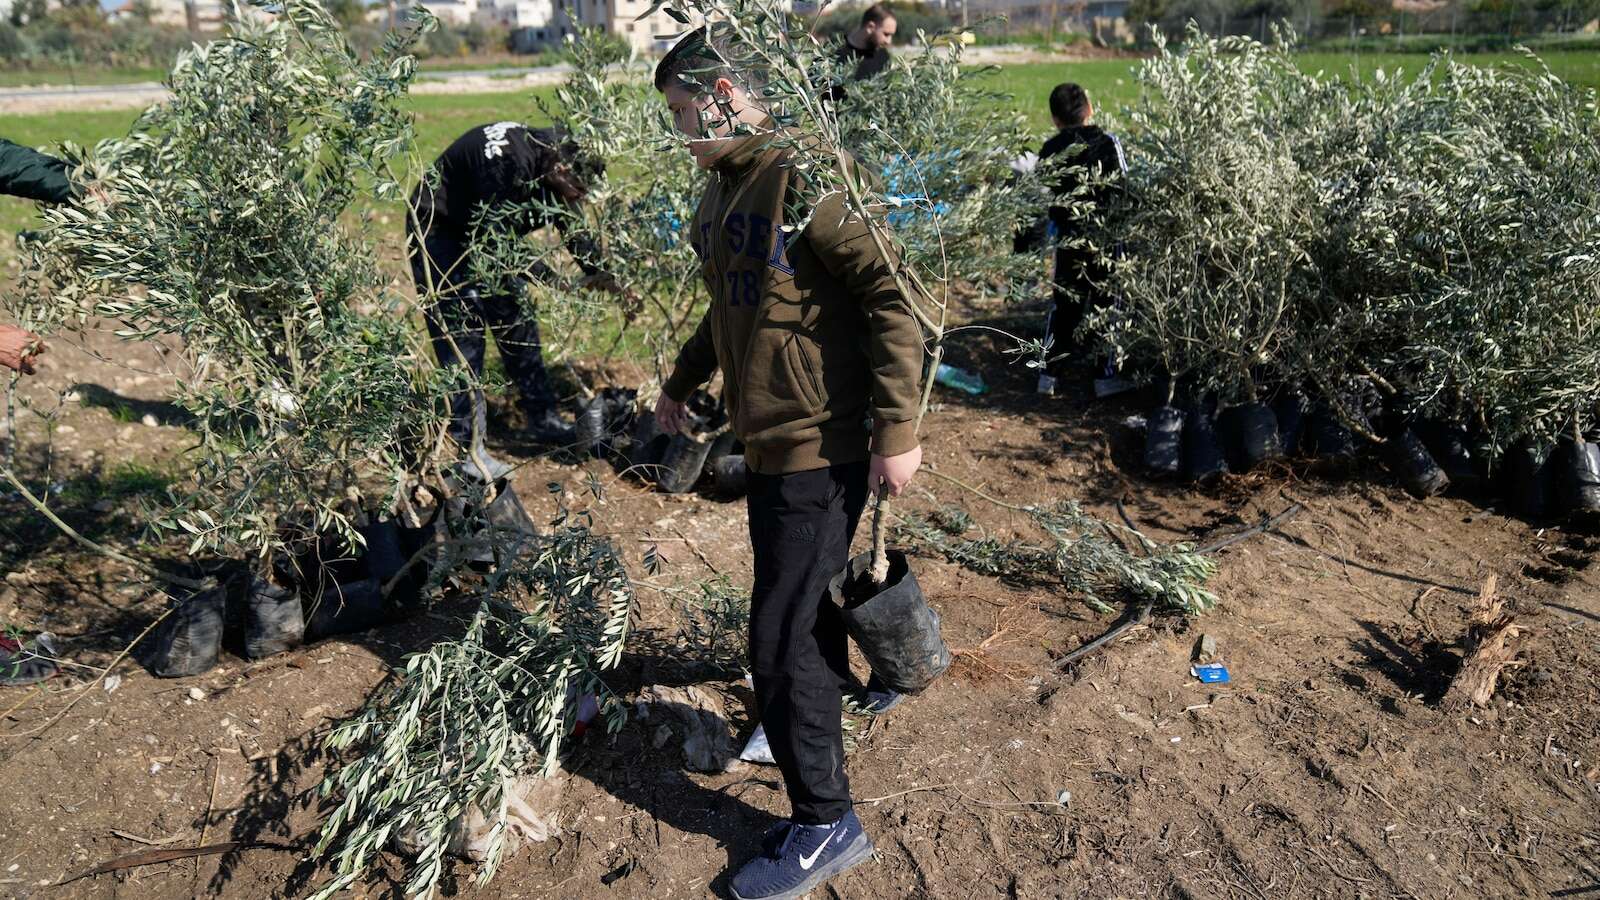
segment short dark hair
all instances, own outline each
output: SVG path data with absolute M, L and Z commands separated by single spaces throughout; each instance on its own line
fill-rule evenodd
M 1086 91 L 1077 83 L 1063 83 L 1057 85 L 1052 91 L 1049 97 L 1049 105 L 1052 116 L 1066 125 L 1081 125 L 1087 117 L 1090 104 Z
M 703 84 L 714 80 L 719 77 L 733 77 L 733 73 L 722 56 L 711 44 L 707 26 L 703 26 L 682 36 L 658 63 L 654 73 L 654 87 L 663 93 L 670 84 L 684 84 L 685 79 Z
M 874 3 L 863 11 L 860 23 L 862 27 L 872 24 L 881 24 L 887 20 L 895 18 L 894 11 L 881 3 Z

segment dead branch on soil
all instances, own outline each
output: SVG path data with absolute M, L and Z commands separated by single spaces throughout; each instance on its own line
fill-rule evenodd
M 272 842 L 252 841 L 232 841 L 211 845 L 186 848 L 163 849 L 143 851 L 114 859 L 108 862 L 57 882 L 55 886 L 60 887 L 86 878 L 133 868 L 210 855 L 216 855 L 254 849 L 267 849 L 294 852 L 300 849 L 292 845 Z
M 1449 712 L 1460 712 L 1469 706 L 1486 707 L 1493 696 L 1501 671 L 1508 666 L 1517 666 L 1516 657 L 1523 647 L 1519 637 L 1525 629 L 1516 623 L 1516 613 L 1505 610 L 1505 603 L 1497 594 L 1497 577 L 1491 573 L 1485 581 L 1469 624 L 1465 640 L 1466 652 L 1462 667 L 1452 681 L 1441 703 L 1441 708 Z

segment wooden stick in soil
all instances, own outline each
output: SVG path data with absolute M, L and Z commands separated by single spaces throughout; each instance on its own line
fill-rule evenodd
M 220 758 L 212 753 L 212 778 L 208 804 L 202 818 L 201 829 L 197 844 L 204 847 L 210 818 L 214 812 L 221 762 Z M 197 889 L 200 866 L 200 858 L 197 854 L 194 858 L 194 870 L 191 885 L 191 895 L 199 896 Z

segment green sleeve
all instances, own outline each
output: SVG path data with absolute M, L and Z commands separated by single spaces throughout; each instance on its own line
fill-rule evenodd
M 686 402 L 695 389 L 708 381 L 717 367 L 717 359 L 712 334 L 711 319 L 714 309 L 709 306 L 694 334 L 683 346 L 678 356 L 671 375 L 663 386 L 663 393 L 678 403 Z
M 916 422 L 920 405 L 924 352 L 921 330 L 893 274 L 899 262 L 891 233 L 882 234 L 890 256 L 881 252 L 865 221 L 853 213 L 848 213 L 843 193 L 835 192 L 821 199 L 806 229 L 804 237 L 830 274 L 844 286 L 849 297 L 860 304 L 868 320 L 868 346 L 872 376 L 872 411 L 874 422 L 871 451 L 882 456 L 895 456 L 917 448 Z
M 66 202 L 75 196 L 75 189 L 68 177 L 68 165 L 63 161 L 0 138 L 0 193 L 51 203 Z

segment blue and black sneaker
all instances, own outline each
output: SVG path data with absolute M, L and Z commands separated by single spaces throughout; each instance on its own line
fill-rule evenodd
M 735 900 L 786 900 L 800 897 L 832 878 L 868 859 L 875 849 L 853 810 L 837 821 L 824 825 L 808 825 L 785 822 L 769 833 L 764 840 L 761 854 L 743 866 L 731 879 L 730 886 Z

